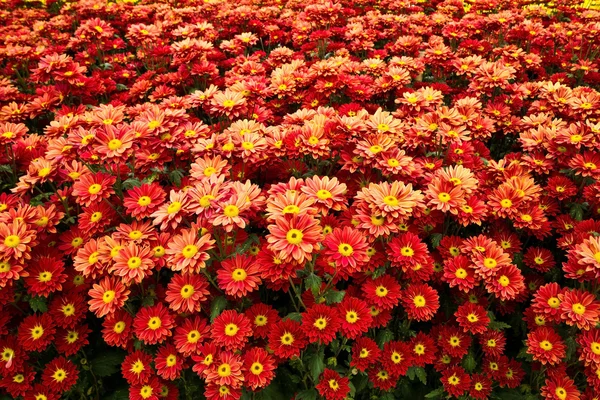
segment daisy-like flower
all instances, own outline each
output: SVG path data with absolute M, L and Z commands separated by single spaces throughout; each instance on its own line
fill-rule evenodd
M 328 400 L 345 400 L 350 392 L 349 378 L 340 376 L 337 372 L 331 369 L 325 369 L 316 388 L 321 396 Z
M 105 315 L 113 313 L 124 305 L 128 298 L 130 291 L 118 278 L 106 276 L 97 284 L 93 284 L 93 288 L 88 293 L 91 299 L 88 303 L 91 311 L 95 313 L 97 317 L 101 317 Z
M 527 346 L 527 353 L 532 355 L 534 360 L 538 361 L 545 365 L 546 364 L 554 365 L 559 363 L 566 357 L 566 347 L 563 342 L 561 337 L 552 328 L 544 327 L 540 327 L 528 333 L 526 344 Z
M 490 319 L 487 314 L 485 309 L 480 305 L 467 302 L 459 306 L 455 314 L 458 324 L 462 327 L 465 332 L 470 332 L 474 334 L 480 334 L 486 332 Z
M 39 383 L 33 386 L 23 397 L 26 399 L 32 399 L 39 400 L 37 399 L 46 400 L 59 400 L 61 394 L 55 393 L 49 386 Z
M 565 291 L 556 283 L 548 283 L 548 284 L 540 286 L 534 294 L 531 304 L 533 311 L 537 314 L 543 314 L 548 321 L 552 321 L 559 322 L 561 317 L 560 318 L 561 311 L 560 307 L 561 301 L 559 298 L 559 294 L 561 294 Z
M 151 365 L 152 361 L 152 356 L 143 351 L 137 350 L 127 354 L 121 366 L 122 375 L 127 381 L 131 385 L 139 384 L 148 382 L 153 374 L 153 371 Z
M 580 399 L 580 393 L 572 379 L 565 375 L 556 375 L 554 376 L 550 376 L 546 379 L 545 384 L 541 389 L 541 395 L 548 400 L 576 400 Z
M 184 191 L 179 191 L 171 190 L 168 202 L 163 204 L 155 211 L 150 216 L 154 218 L 153 223 L 155 226 L 159 226 L 162 231 L 169 229 L 176 229 L 181 223 L 185 215 L 189 214 L 189 199 Z
M 252 323 L 253 336 L 256 338 L 267 338 L 270 331 L 274 324 L 279 323 L 280 318 L 276 310 L 270 305 L 259 303 L 255 303 L 245 311 L 246 318 L 247 316 Z
M 443 371 L 441 380 L 445 391 L 451 395 L 455 397 L 459 397 L 466 391 L 470 388 L 471 380 L 469 375 L 465 371 L 462 367 L 458 366 L 454 366 Z
M 380 365 L 377 365 L 370 368 L 367 372 L 369 379 L 372 383 L 374 387 L 383 391 L 389 390 L 396 386 L 398 379 L 394 377 L 386 370 Z
M 186 274 L 191 273 L 199 273 L 200 270 L 206 267 L 205 261 L 209 259 L 209 254 L 206 252 L 214 247 L 215 241 L 211 239 L 211 235 L 207 233 L 198 238 L 197 230 L 193 228 L 181 230 L 180 234 L 175 236 L 169 243 L 166 252 L 172 271 L 181 271 Z
M 462 332 L 462 330 L 457 327 L 450 326 L 446 326 L 440 333 L 438 342 L 444 353 L 454 357 L 461 357 L 467 354 L 472 341 L 472 337 Z
M 89 206 L 93 203 L 99 202 L 110 197 L 114 193 L 113 186 L 116 181 L 116 177 L 103 173 L 100 172 L 96 173 L 83 174 L 74 184 L 72 193 L 77 203 L 83 206 Z
M 158 349 L 155 359 L 155 366 L 158 375 L 164 379 L 173 380 L 179 377 L 184 365 L 184 357 L 178 353 L 174 345 L 170 344 L 166 344 Z
M 31 246 L 35 244 L 35 231 L 29 230 L 26 224 L 16 219 L 9 223 L 0 222 L 0 260 L 3 260 L 7 262 L 17 262 L 22 260 L 31 258 Z
M 492 383 L 491 379 L 483 374 L 472 374 L 471 377 L 471 387 L 469 391 L 469 396 L 477 400 L 487 400 L 492 391 Z
M 480 278 L 485 279 L 495 276 L 500 268 L 510 265 L 511 260 L 509 255 L 503 251 L 502 247 L 492 244 L 485 247 L 479 246 L 476 247 L 474 255 L 472 258 L 475 268 L 475 272 Z
M 477 338 L 479 342 L 483 351 L 485 355 L 492 357 L 497 357 L 504 354 L 504 350 L 506 345 L 506 339 L 503 333 L 499 331 L 489 330 Z
M 75 326 L 80 321 L 85 318 L 85 315 L 87 311 L 87 307 L 85 303 L 85 299 L 82 294 L 74 292 L 64 293 L 59 296 L 55 296 L 52 300 L 49 307 L 49 312 L 53 318 L 57 326 L 64 328 L 70 328 Z
M 600 304 L 596 298 L 591 294 L 582 290 L 575 289 L 571 290 L 567 290 L 557 295 L 560 302 L 561 319 L 571 326 L 576 325 L 579 329 L 588 330 L 594 327 L 599 322 L 600 308 Z
M 261 283 L 260 274 L 260 266 L 254 261 L 253 257 L 249 257 L 244 255 L 236 254 L 234 257 L 226 260 L 221 263 L 221 267 L 217 273 L 217 281 L 220 287 L 224 290 L 227 295 L 235 297 L 244 297 L 249 293 L 255 291 Z
M 414 319 L 418 321 L 428 321 L 433 317 L 439 308 L 439 296 L 437 292 L 427 284 L 415 284 L 411 285 L 403 291 L 400 299 L 410 319 Z
M 212 112 L 218 115 L 224 115 L 231 119 L 238 117 L 245 112 L 247 102 L 242 93 L 233 91 L 227 88 L 224 92 L 216 92 L 212 97 L 210 103 Z
M 174 342 L 177 350 L 185 355 L 196 353 L 205 340 L 209 337 L 210 327 L 207 321 L 196 314 L 195 316 L 189 317 L 178 323 L 178 325 L 175 330 L 174 337 Z
M 356 368 L 361 371 L 366 371 L 369 366 L 377 362 L 380 356 L 381 352 L 375 341 L 367 337 L 360 337 L 355 341 L 351 351 L 351 367 Z
M 27 351 L 42 351 L 53 341 L 55 332 L 56 332 L 55 326 L 50 315 L 46 313 L 47 314 L 36 315 L 32 315 L 25 317 L 18 327 L 18 339 L 22 348 Z
M 370 259 L 366 252 L 369 246 L 364 235 L 357 230 L 349 227 L 344 227 L 343 229 L 335 228 L 331 234 L 327 235 L 323 243 L 325 249 L 322 254 L 331 262 L 335 262 L 337 267 L 354 271 L 358 270 Z
M 348 187 L 344 183 L 340 183 L 336 177 L 331 178 L 327 176 L 322 177 L 314 176 L 307 179 L 301 189 L 301 191 L 309 196 L 315 202 L 315 206 L 324 216 L 330 211 L 339 211 L 344 210 L 347 206 L 347 200 L 344 195 Z
M 140 383 L 130 386 L 129 391 L 129 400 L 160 400 L 162 394 L 160 380 L 156 377 L 151 377 L 148 381 L 144 383 Z
M 411 359 L 414 366 L 423 367 L 428 364 L 432 364 L 436 359 L 437 347 L 434 340 L 428 335 L 421 331 L 410 340 L 409 347 L 411 350 Z
M 158 183 L 153 183 L 149 184 L 144 184 L 138 187 L 135 187 L 125 193 L 123 204 L 128 214 L 135 218 L 144 218 L 148 217 L 157 210 L 163 203 L 167 195 Z
M 108 315 L 103 322 L 103 328 L 102 332 L 104 341 L 109 345 L 124 348 L 129 344 L 132 338 L 131 331 L 133 323 L 133 319 L 129 313 L 124 310 L 120 310 Z
M 188 312 L 190 313 L 201 311 L 201 304 L 207 300 L 210 293 L 208 289 L 208 283 L 202 275 L 190 275 L 174 274 L 167 288 L 165 300 L 169 305 L 170 309 L 176 312 Z
M 389 243 L 387 253 L 389 258 L 394 266 L 400 267 L 404 270 L 411 266 L 418 264 L 428 263 L 429 252 L 425 243 L 422 242 L 418 236 L 410 232 L 408 232 L 394 237 Z
M 248 341 L 248 337 L 252 335 L 251 321 L 243 314 L 239 313 L 234 310 L 225 310 L 216 318 L 215 318 L 211 326 L 211 336 L 216 344 L 232 350 L 237 350 L 242 348 Z
M 244 379 L 243 370 L 242 372 L 243 363 L 240 356 L 229 351 L 222 351 L 215 357 L 214 361 L 208 369 L 206 375 L 206 382 L 224 386 L 237 388 L 242 386 Z
M 519 269 L 514 264 L 510 264 L 507 266 L 500 268 L 494 277 L 488 279 L 485 286 L 489 293 L 493 293 L 498 298 L 505 301 L 514 299 L 525 290 L 524 278 Z
M 412 365 L 412 353 L 409 344 L 398 341 L 390 341 L 385 344 L 379 361 L 382 362 L 384 368 L 393 376 L 397 378 L 406 374 L 408 370 Z
M 401 294 L 401 288 L 397 281 L 390 275 L 383 275 L 373 280 L 374 279 L 370 279 L 365 282 L 362 287 L 362 291 L 366 300 L 371 304 L 373 304 L 384 310 L 392 309 L 398 304 Z
M 367 332 L 371 325 L 372 321 L 372 317 L 367 303 L 360 299 L 349 296 L 345 296 L 342 302 L 338 305 L 337 309 L 342 323 L 340 329 L 343 336 L 349 339 L 355 339 L 364 333 Z
M 317 220 L 307 215 L 294 216 L 290 219 L 282 218 L 277 219 L 274 224 L 268 226 L 269 232 L 266 238 L 269 245 L 269 249 L 276 253 L 282 260 L 292 259 L 299 263 L 301 263 L 312 258 L 314 252 L 317 248 L 317 244 L 322 240 L 321 229 Z
M 261 348 L 251 347 L 244 355 L 244 385 L 254 390 L 268 386 L 276 374 L 274 372 L 276 367 L 274 358 L 265 350 Z
M 137 313 L 133 322 L 133 326 L 137 337 L 145 344 L 154 344 L 161 343 L 168 337 L 172 336 L 172 328 L 175 326 L 173 317 L 162 303 L 157 303 L 156 305 L 147 307 L 142 307 Z
M 383 182 L 379 184 L 370 183 L 367 188 L 363 188 L 356 194 L 356 199 L 365 201 L 371 210 L 377 210 L 379 215 L 401 221 L 406 219 L 412 215 L 414 209 L 425 209 L 423 201 L 424 197 L 419 190 L 414 191 L 411 184 L 406 185 L 398 180 L 391 183 Z
M 21 346 L 18 341 L 18 338 L 14 336 L 7 336 L 0 339 L 0 367 L 4 372 L 21 370 L 24 362 L 28 360 L 28 354 Z
M 28 367 L 24 367 L 22 371 L 14 371 L 10 373 L 3 374 L 3 376 L 0 380 L 0 385 L 8 394 L 14 398 L 25 395 L 28 391 L 32 389 L 32 385 L 35 378 L 36 373 Z
M 306 346 L 307 341 L 302 329 L 300 323 L 289 319 L 287 320 L 283 320 L 274 325 L 268 337 L 269 348 L 273 351 L 275 355 L 283 359 L 285 359 L 300 355 L 300 351 Z
M 584 361 L 585 365 L 600 365 L 600 329 L 594 328 L 586 331 L 582 331 L 577 337 L 576 340 L 580 347 L 579 346 L 578 350 L 580 354 L 579 360 Z
M 42 381 L 45 386 L 50 388 L 54 391 L 60 393 L 66 392 L 68 390 L 77 382 L 78 376 L 78 371 L 75 365 L 67 359 L 63 357 L 57 357 L 45 366 L 42 376 Z
M 91 331 L 85 324 L 81 326 L 59 331 L 57 335 L 57 342 L 55 343 L 58 353 L 67 356 L 71 356 L 75 354 L 85 346 L 89 344 L 88 336 Z
M 459 254 L 458 256 L 444 260 L 444 270 L 442 278 L 443 281 L 448 283 L 449 287 L 458 287 L 458 289 L 466 293 L 475 287 L 476 281 L 473 265 L 467 257 Z
M 62 283 L 66 282 L 67 276 L 64 272 L 64 261 L 52 257 L 48 257 L 38 257 L 35 259 L 35 263 L 29 272 L 29 276 L 24 279 L 29 293 L 39 296 L 48 297 L 50 293 L 62 290 Z
M 116 276 L 120 276 L 125 284 L 137 283 L 141 283 L 146 276 L 151 275 L 154 267 L 153 255 L 154 253 L 150 247 L 137 245 L 133 242 L 129 242 L 123 246 L 114 258 L 114 264 L 108 270 Z
M 316 304 L 302 314 L 302 328 L 305 334 L 311 343 L 320 342 L 318 343 L 328 344 L 335 338 L 338 330 L 340 329 L 341 323 L 339 316 L 334 311 L 334 309 L 323 304 Z

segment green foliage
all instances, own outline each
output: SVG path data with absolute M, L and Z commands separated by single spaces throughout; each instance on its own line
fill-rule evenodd
M 31 308 L 34 312 L 39 312 L 43 313 L 47 312 L 47 299 L 43 297 L 37 297 L 37 296 L 29 299 L 29 304 Z
M 210 311 L 210 321 L 212 322 L 216 317 L 220 315 L 223 310 L 227 307 L 227 301 L 225 297 L 223 296 L 219 296 L 215 298 L 211 304 Z
M 113 350 L 106 352 L 99 355 L 90 361 L 91 365 L 91 369 L 97 377 L 105 377 L 114 374 L 120 370 L 120 366 L 125 358 L 125 353 L 120 351 Z

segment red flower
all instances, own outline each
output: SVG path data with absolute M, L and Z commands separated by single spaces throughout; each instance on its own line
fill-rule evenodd
M 442 330 L 439 337 L 439 344 L 443 351 L 445 353 L 453 357 L 461 357 L 467 354 L 469 348 L 472 340 L 471 336 L 464 333 L 458 328 L 446 326 Z
M 129 400 L 160 400 L 161 396 L 161 387 L 160 382 L 157 377 L 152 377 L 147 381 L 142 383 L 138 383 L 131 386 L 129 390 Z
M 525 290 L 524 278 L 519 269 L 514 264 L 508 264 L 510 265 L 499 268 L 495 275 L 492 277 L 488 277 L 486 283 L 486 289 L 491 293 L 495 294 L 499 299 L 504 301 L 509 300 L 513 300 L 521 293 Z
M 368 244 L 364 236 L 357 230 L 345 226 L 343 229 L 336 228 L 327 236 L 323 242 L 324 250 L 322 254 L 326 257 L 327 261 L 335 263 L 336 267 L 350 272 L 359 270 L 369 259 L 367 254 Z
M 472 374 L 471 377 L 471 387 L 469 391 L 469 396 L 477 400 L 487 400 L 492 391 L 492 383 L 491 379 L 483 374 Z
M 408 344 L 398 341 L 390 341 L 385 344 L 380 360 L 384 368 L 395 378 L 405 375 L 410 367 L 412 366 L 412 353 Z
M 222 351 L 215 359 L 207 371 L 206 378 L 205 377 L 207 383 L 213 383 L 219 385 L 237 388 L 241 387 L 244 380 L 244 376 L 242 371 L 243 363 L 239 356 L 228 351 Z
M 169 305 L 170 309 L 176 312 L 199 312 L 201 309 L 201 303 L 207 301 L 209 293 L 208 288 L 208 283 L 202 275 L 188 274 L 184 275 L 180 274 L 174 274 L 167 288 L 165 300 Z
M 267 226 L 270 232 L 266 238 L 270 248 L 281 260 L 294 260 L 300 263 L 312 258 L 312 254 L 318 247 L 317 243 L 322 240 L 321 229 L 316 219 L 308 215 L 295 216 L 290 219 L 282 218 L 278 218 L 273 225 Z
M 357 298 L 349 296 L 345 296 L 342 302 L 338 305 L 337 310 L 340 316 L 341 322 L 341 332 L 343 336 L 349 339 L 355 339 L 362 334 L 368 331 L 372 322 L 372 317 L 367 303 Z
M 319 383 L 316 386 L 319 393 L 322 396 L 327 400 L 344 400 L 350 392 L 349 380 L 348 377 L 341 377 L 336 371 L 329 369 L 325 369 Z
M 65 392 L 71 388 L 77 381 L 78 377 L 78 370 L 72 362 L 63 357 L 56 358 L 46 365 L 42 374 L 42 380 L 44 385 L 52 389 L 53 391 L 61 393 Z
M 375 363 L 379 359 L 381 352 L 375 341 L 367 337 L 361 337 L 356 340 L 351 351 L 352 358 L 350 366 L 364 372 L 370 365 Z
M 158 350 L 155 359 L 155 366 L 157 373 L 161 378 L 171 380 L 175 379 L 179 377 L 184 366 L 184 357 L 177 352 L 175 346 L 169 344 L 162 346 Z
M 111 273 L 122 278 L 124 284 L 128 285 L 132 283 L 141 283 L 145 277 L 151 275 L 155 265 L 153 258 L 154 253 L 150 247 L 146 246 L 139 246 L 132 242 L 129 242 L 121 248 L 113 259 L 115 263 L 107 270 Z
M 444 260 L 444 267 L 443 280 L 451 287 L 458 287 L 462 292 L 467 292 L 474 288 L 476 283 L 475 273 L 474 275 L 473 265 L 467 257 L 463 255 L 459 255 L 452 258 Z
M 0 388 L 4 388 L 8 394 L 16 398 L 23 395 L 27 392 L 32 389 L 32 384 L 35 379 L 36 372 L 28 369 L 30 368 L 26 367 L 20 371 L 15 371 L 8 373 L 3 374 L 2 379 L 0 379 Z
M 83 347 L 89 344 L 87 337 L 91 331 L 86 324 L 81 326 L 62 330 L 58 330 L 57 339 L 55 345 L 59 353 L 68 356 L 74 355 Z
M 174 336 L 174 340 L 177 350 L 185 355 L 188 355 L 197 352 L 201 344 L 209 337 L 210 327 L 206 320 L 197 315 L 187 318 L 180 322 L 179 323 L 175 330 Z
M 465 332 L 470 332 L 474 334 L 479 334 L 485 332 L 490 321 L 485 309 L 480 305 L 467 302 L 459 306 L 455 314 L 458 324 L 462 327 Z
M 527 348 L 527 353 L 533 355 L 534 360 L 539 361 L 543 364 L 547 364 L 554 365 L 562 361 L 562 360 L 566 355 L 566 346 L 563 344 L 562 339 L 553 329 L 545 327 L 540 327 L 527 334 L 528 338 L 526 342 Z
M 67 276 L 64 272 L 64 261 L 51 257 L 38 257 L 29 270 L 29 276 L 24 279 L 30 293 L 36 296 L 48 297 L 50 293 L 62 290 L 62 283 L 66 282 Z
M 123 204 L 128 214 L 135 218 L 144 218 L 148 217 L 158 209 L 163 203 L 166 197 L 166 194 L 159 184 L 155 183 L 150 184 L 144 184 L 138 187 L 135 187 L 128 191 L 127 191 L 123 200 Z
M 254 390 L 268 386 L 276 374 L 274 372 L 276 367 L 274 359 L 264 349 L 253 347 L 246 352 L 244 356 L 244 385 Z
M 328 344 L 335 338 L 337 333 L 341 326 L 341 322 L 340 318 L 333 308 L 322 304 L 317 304 L 309 308 L 306 312 L 302 314 L 302 328 L 305 334 L 311 343 L 319 342 L 318 343 Z
M 260 266 L 255 262 L 253 258 L 244 255 L 236 254 L 234 257 L 226 260 L 221 263 L 221 267 L 217 273 L 217 279 L 219 286 L 224 290 L 226 294 L 235 297 L 244 297 L 249 293 L 256 290 L 261 283 L 260 274 Z
M 418 321 L 427 321 L 432 318 L 439 308 L 439 297 L 437 292 L 429 286 L 425 284 L 413 284 L 403 291 L 401 298 L 402 304 L 410 319 L 414 319 Z
M 413 265 L 421 263 L 421 264 L 428 263 L 429 253 L 426 244 L 422 242 L 418 236 L 412 233 L 409 232 L 393 237 L 388 246 L 388 256 L 392 262 L 392 265 L 400 267 L 404 270 Z
M 497 357 L 505 353 L 504 352 L 506 343 L 506 339 L 503 333 L 499 331 L 489 330 L 479 337 L 479 342 L 481 345 L 482 351 L 488 356 L 493 357 Z
M 102 332 L 104 341 L 110 345 L 125 348 L 131 339 L 131 330 L 133 323 L 133 319 L 127 311 L 121 310 L 107 316 L 103 323 L 103 328 Z
M 166 251 L 170 265 L 170 269 L 174 271 L 181 271 L 186 274 L 198 273 L 207 266 L 205 262 L 210 258 L 208 251 L 214 247 L 215 242 L 208 233 L 198 238 L 198 233 L 196 228 L 190 229 L 183 229 L 179 235 L 174 236 L 168 244 Z
M 300 350 L 304 348 L 307 342 L 300 323 L 289 319 L 287 320 L 283 320 L 274 325 L 268 337 L 269 348 L 273 351 L 275 355 L 283 359 L 290 358 L 294 356 L 299 356 Z
M 39 315 L 32 315 L 25 317 L 18 327 L 18 336 L 19 342 L 23 348 L 28 351 L 42 351 L 53 341 L 55 332 L 55 327 L 51 317 L 49 314 L 43 314 Z
M 237 350 L 242 348 L 248 342 L 248 337 L 252 335 L 251 321 L 244 315 L 233 310 L 226 310 L 221 313 L 213 322 L 211 326 L 211 336 L 215 343 L 230 350 Z
M 560 314 L 561 314 L 559 294 L 564 292 L 562 288 L 556 283 L 549 283 L 539 287 L 533 296 L 532 303 L 532 309 L 537 314 L 542 314 L 549 321 L 559 322 L 561 317 Z
M 574 381 L 567 376 L 554 376 L 546 379 L 545 384 L 541 389 L 541 395 L 548 400 L 580 400 L 580 393 L 575 384 Z
M 154 373 L 151 367 L 152 357 L 147 353 L 138 350 L 130 353 L 126 356 L 121 366 L 122 375 L 130 385 L 146 383 Z
M 98 284 L 94 284 L 92 289 L 88 293 L 91 299 L 88 303 L 90 307 L 90 311 L 94 312 L 98 318 L 108 314 L 112 314 L 123 306 L 127 300 L 130 293 L 130 291 L 118 278 L 106 276 Z
M 470 377 L 461 366 L 454 366 L 443 371 L 441 380 L 445 391 L 449 393 L 451 396 L 458 397 L 464 394 L 464 392 L 470 388 L 471 382 Z
M 133 324 L 136 336 L 143 342 L 146 344 L 154 344 L 161 343 L 168 337 L 172 335 L 171 331 L 174 326 L 174 321 L 167 308 L 161 303 L 157 303 L 155 306 L 143 307 L 140 309 L 135 317 Z
M 566 290 L 558 296 L 560 303 L 561 318 L 570 326 L 576 325 L 579 329 L 588 330 L 596 325 L 599 320 L 600 304 L 593 295 L 582 290 L 575 289 L 573 290 Z
M 102 199 L 107 199 L 114 193 L 113 186 L 116 181 L 116 177 L 103 173 L 100 172 L 96 173 L 92 173 L 84 174 L 76 180 L 73 186 L 73 194 L 77 203 L 84 206 L 88 206 L 93 203 L 102 201 Z
M 415 337 L 411 338 L 409 346 L 411 350 L 412 361 L 414 365 L 419 367 L 423 367 L 428 364 L 432 364 L 436 360 L 437 348 L 434 340 L 428 335 L 421 331 L 420 330 Z
M 391 309 L 397 305 L 401 294 L 400 286 L 392 276 L 388 275 L 383 275 L 378 278 L 367 280 L 363 285 L 362 290 L 366 300 L 370 303 L 375 305 L 384 310 Z
M 260 303 L 255 303 L 245 311 L 245 314 L 252 322 L 253 337 L 258 338 L 266 338 L 271 330 L 272 326 L 280 321 L 280 317 L 275 309 L 268 305 Z
M 591 330 L 585 331 L 580 332 L 576 340 L 580 347 L 579 348 L 580 355 L 579 360 L 583 361 L 587 365 L 591 364 L 596 365 L 600 365 L 600 329 L 592 328 Z

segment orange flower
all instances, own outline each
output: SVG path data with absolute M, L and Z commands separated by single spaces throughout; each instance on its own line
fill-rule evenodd
M 211 235 L 207 233 L 198 238 L 198 232 L 197 228 L 181 230 L 180 234 L 173 237 L 165 251 L 168 256 L 168 260 L 171 270 L 176 271 L 181 271 L 186 274 L 198 273 L 206 267 L 205 261 L 209 259 L 209 254 L 206 252 L 214 247 L 215 241 L 211 239 Z

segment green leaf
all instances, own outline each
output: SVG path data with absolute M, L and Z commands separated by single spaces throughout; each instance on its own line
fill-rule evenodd
M 184 175 L 184 171 L 180 169 L 175 169 L 169 172 L 169 179 L 174 185 L 178 187 L 181 185 L 181 181 Z
M 427 374 L 424 368 L 420 367 L 410 367 L 407 373 L 407 375 L 412 382 L 415 378 L 418 378 L 425 386 L 427 383 Z
M 319 294 L 321 288 L 321 284 L 322 282 L 321 278 L 313 273 L 312 273 L 305 279 L 305 283 L 306 287 L 310 289 L 315 297 Z
M 434 398 L 441 397 L 444 393 L 444 391 L 443 386 L 432 391 L 425 395 L 425 398 Z
M 432 246 L 434 249 L 438 247 L 443 237 L 443 235 L 439 233 L 435 233 L 431 235 L 431 240 Z
M 132 189 L 132 188 L 141 186 L 142 185 L 142 181 L 136 178 L 129 178 L 122 182 L 122 185 L 123 189 L 128 190 Z
M 288 319 L 293 320 L 297 322 L 301 322 L 302 320 L 302 316 L 300 313 L 296 312 L 291 312 L 293 313 L 289 313 L 284 319 Z
M 99 377 L 103 377 L 112 375 L 118 372 L 123 361 L 126 355 L 122 352 L 114 351 L 109 351 L 99 355 L 91 361 L 91 368 L 95 375 Z
M 312 388 L 314 389 L 310 389 L 304 390 L 298 393 L 295 398 L 297 400 L 317 400 L 318 396 L 316 389 Z
M 577 344 L 575 340 L 572 336 L 570 336 L 565 339 L 565 343 L 567 347 L 566 354 L 566 360 L 569 360 L 575 353 L 577 348 Z
M 222 311 L 226 308 L 227 304 L 227 302 L 226 298 L 222 296 L 217 296 L 213 301 L 210 308 L 210 321 L 212 322 L 216 317 L 220 315 Z
M 107 396 L 102 396 L 104 400 L 129 400 L 129 390 L 126 388 L 120 388 L 111 394 Z
M 389 392 L 384 392 L 379 398 L 379 400 L 395 400 L 396 398 L 393 393 Z
M 476 360 L 471 352 L 469 352 L 469 353 L 465 358 L 463 361 L 463 366 L 467 372 L 471 372 L 474 371 L 477 366 Z
M 324 295 L 325 300 L 328 305 L 336 303 L 340 303 L 344 298 L 346 293 L 345 291 L 327 291 L 329 292 Z
M 37 297 L 37 296 L 29 299 L 29 304 L 31 308 L 34 312 L 40 312 L 44 313 L 47 312 L 47 299 L 43 297 Z
M 384 344 L 394 339 L 394 335 L 392 331 L 388 329 L 384 329 L 377 334 L 376 341 L 379 347 L 383 347 Z
M 316 353 L 308 360 L 308 368 L 315 383 L 323 372 L 325 367 L 324 360 L 324 347 L 320 347 Z
M 511 325 L 505 323 L 500 321 L 491 321 L 488 326 L 490 329 L 499 331 L 500 330 L 507 329 L 511 328 Z

